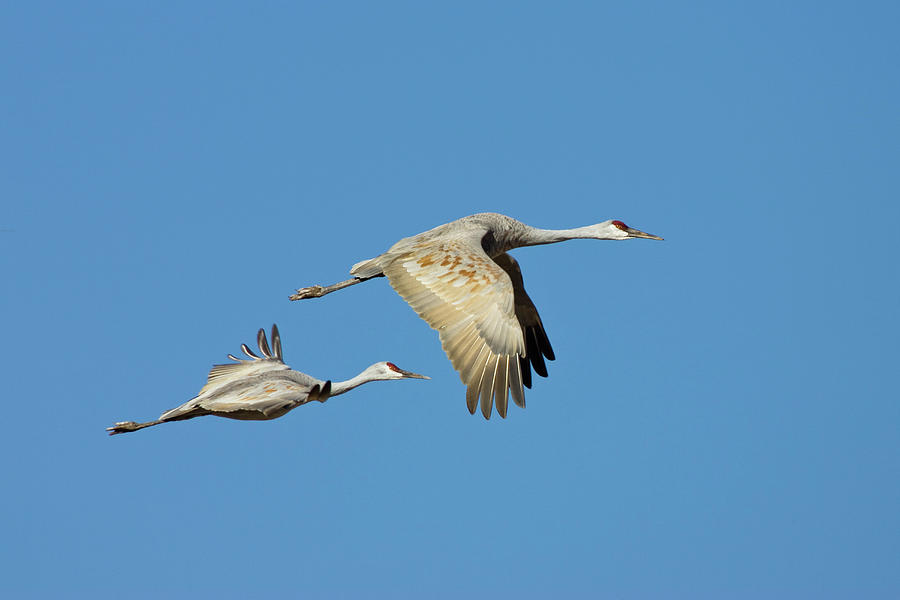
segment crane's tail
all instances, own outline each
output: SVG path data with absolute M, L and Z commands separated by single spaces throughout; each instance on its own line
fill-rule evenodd
M 356 263 L 350 270 L 350 274 L 359 279 L 363 280 L 383 275 L 382 267 L 378 260 L 380 257 L 369 259 Z

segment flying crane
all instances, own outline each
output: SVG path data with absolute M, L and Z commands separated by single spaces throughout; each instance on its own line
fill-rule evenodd
M 429 380 L 429 377 L 404 370 L 389 362 L 374 363 L 356 376 L 348 380 L 339 382 L 323 381 L 293 369 L 284 363 L 280 336 L 277 326 L 272 324 L 272 345 L 274 352 L 269 348 L 264 329 L 258 330 L 257 341 L 262 356 L 258 356 L 244 343 L 241 347 L 248 360 L 227 355 L 234 363 L 216 365 L 210 370 L 207 383 L 196 397 L 178 407 L 165 412 L 157 420 L 141 423 L 132 421 L 118 422 L 106 429 L 111 436 L 165 423 L 209 415 L 242 420 L 271 420 L 279 417 L 299 406 L 313 401 L 324 402 L 330 398 L 347 392 L 365 383 L 373 381 L 413 378 Z
M 509 394 L 518 406 L 525 408 L 524 387 L 531 387 L 531 368 L 542 377 L 548 376 L 544 359 L 554 360 L 555 356 L 536 308 L 526 292 L 518 262 L 507 253 L 513 248 L 554 243 L 574 239 L 622 240 L 638 238 L 658 240 L 664 239 L 629 227 L 619 220 L 610 220 L 584 227 L 560 230 L 537 229 L 500 213 L 481 213 L 456 220 L 399 241 L 383 254 L 356 264 L 349 270 L 353 278 L 328 286 L 316 285 L 299 289 L 289 299 L 296 300 L 318 297 L 384 275 L 395 290 L 439 335 L 443 348 L 467 389 L 466 400 L 468 409 L 473 415 L 480 400 L 481 412 L 486 419 L 490 418 L 493 403 L 502 418 L 506 418 Z

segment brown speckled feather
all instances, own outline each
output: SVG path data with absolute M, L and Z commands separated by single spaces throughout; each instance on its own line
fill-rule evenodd
M 509 390 L 517 403 L 524 404 L 520 361 L 526 350 L 522 327 L 515 313 L 513 284 L 508 274 L 484 252 L 481 246 L 481 232 L 470 232 L 453 239 L 445 239 L 438 243 L 414 245 L 384 266 L 384 273 L 394 288 L 430 326 L 439 332 L 442 346 L 467 388 L 467 407 L 473 413 L 480 400 L 482 414 L 489 419 L 494 403 L 501 417 L 506 417 Z

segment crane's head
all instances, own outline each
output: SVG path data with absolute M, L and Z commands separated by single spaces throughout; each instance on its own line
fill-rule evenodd
M 416 379 L 430 379 L 430 377 L 404 370 L 398 367 L 394 363 L 382 361 L 374 364 L 367 368 L 365 372 L 368 377 L 373 380 L 389 380 L 413 378 Z
M 609 220 L 594 226 L 599 229 L 603 239 L 623 240 L 626 239 L 638 238 L 658 240 L 663 240 L 663 238 L 658 236 L 643 232 L 628 226 L 623 222 L 619 220 Z

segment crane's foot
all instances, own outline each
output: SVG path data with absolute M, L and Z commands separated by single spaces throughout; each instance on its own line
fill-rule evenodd
M 106 428 L 110 435 L 114 435 L 138 430 L 140 428 L 139 424 L 133 421 L 128 421 L 126 422 L 119 422 L 115 423 L 113 427 Z
M 325 293 L 325 288 L 320 285 L 313 285 L 315 286 L 306 287 L 298 289 L 295 294 L 289 296 L 289 300 L 293 301 L 311 298 L 322 297 Z

